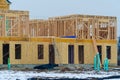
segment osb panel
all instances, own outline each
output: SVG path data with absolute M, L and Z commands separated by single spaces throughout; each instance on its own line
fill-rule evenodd
M 82 45 L 85 45 L 84 46 L 84 64 L 93 64 L 94 58 L 94 57 L 96 54 L 93 46 L 92 43 L 83 43 Z M 117 46 L 114 44 L 109 44 L 103 43 L 105 44 L 99 43 L 97 43 L 97 45 L 101 45 L 102 47 L 102 65 L 103 63 L 103 62 L 106 57 L 106 46 L 111 46 L 111 56 L 112 56 L 110 60 L 109 59 L 111 65 L 112 64 L 117 64 Z M 76 44 L 79 45 L 81 45 L 80 43 Z M 77 48 L 79 46 L 75 47 Z M 78 53 L 77 52 L 77 54 L 78 54 Z M 77 59 L 77 56 L 76 57 Z M 76 61 L 76 60 L 75 59 L 75 61 Z
M 56 58 L 54 59 L 56 59 L 55 63 L 57 63 L 68 64 L 68 43 L 56 43 L 56 47 L 57 47 L 59 53 L 54 55 L 56 55 Z M 60 56 L 57 56 L 58 55 Z M 59 59 L 61 60 L 58 60 Z
M 79 64 L 78 61 L 78 47 L 76 43 L 76 45 L 72 43 L 65 43 L 63 42 L 61 43 L 58 42 L 56 43 L 59 54 L 55 54 L 56 56 L 55 60 L 56 58 L 55 63 L 60 64 L 58 63 L 62 64 L 60 63 L 64 64 L 68 64 L 68 45 L 74 45 L 74 64 Z M 58 55 L 60 56 L 57 56 Z M 58 60 L 59 59 L 61 60 Z
M 38 56 L 38 49 L 37 51 L 36 54 L 37 52 L 36 56 L 35 61 L 36 59 L 36 64 L 48 64 L 49 62 L 49 53 L 48 49 L 49 51 L 48 45 L 49 47 L 49 43 L 37 43 L 36 46 L 39 44 L 43 44 L 44 46 L 44 59 L 39 59 L 38 61 L 37 57 L 38 58 L 37 54 Z
M 61 57 L 63 53 L 62 47 L 62 43 L 59 43 L 55 42 L 54 44 L 55 46 L 54 47 L 56 47 L 55 55 L 55 62 L 56 64 L 60 64 L 64 62 L 63 59 L 63 57 Z M 55 48 L 54 48 L 54 49 L 55 49 Z
M 79 64 L 79 59 L 78 56 L 79 58 L 78 53 L 78 45 L 82 45 L 83 44 L 79 44 L 75 43 L 74 46 L 75 47 L 74 50 L 75 48 L 74 53 L 74 64 Z
M 44 38 L 30 38 L 30 41 L 37 42 L 52 42 L 52 38 L 46 38 L 42 37 Z
M 2 50 L 2 43 L 4 43 L 0 41 L 0 64 L 3 64 L 3 58 L 2 55 L 3 57 Z
M 48 48 L 48 43 L 43 43 L 29 42 L 14 42 L 12 43 L 11 41 L 11 49 L 10 47 L 11 51 L 10 53 L 14 53 L 9 56 L 11 56 L 10 61 L 11 59 L 11 64 L 47 64 L 48 62 L 48 50 L 47 52 Z M 22 54 L 20 55 L 22 55 L 20 60 L 15 59 L 15 54 L 14 56 L 15 52 L 15 44 L 21 44 L 21 48 L 22 52 L 21 51 Z M 38 58 L 38 54 L 37 45 L 40 44 L 44 44 L 44 59 L 39 60 Z
M 117 45 L 113 44 L 112 43 L 111 52 L 111 58 L 110 63 L 113 64 L 117 64 L 117 58 L 118 60 L 117 55 Z
M 14 42 L 13 41 L 9 42 L 10 44 L 10 58 L 11 64 L 48 64 L 49 62 L 49 47 L 48 47 L 50 43 L 46 42 L 32 42 L 20 41 L 16 41 Z M 62 42 L 58 42 L 57 41 L 56 46 L 58 50 L 58 53 L 55 54 L 55 63 L 58 64 L 56 63 L 60 64 L 58 63 L 64 64 L 68 64 L 68 45 L 74 45 L 74 64 L 79 64 L 78 59 L 78 45 L 84 45 L 84 64 L 93 64 L 93 61 L 94 57 L 96 54 L 94 50 L 93 44 L 91 43 L 85 43 L 81 42 L 77 43 L 68 43 Z M 110 64 L 117 64 L 117 45 L 112 43 L 110 44 L 111 43 L 107 43 L 101 44 L 103 43 L 97 43 L 97 45 L 101 45 L 102 47 L 102 60 L 103 62 L 106 56 L 106 46 L 111 46 L 111 59 L 109 60 L 110 62 Z M 15 59 L 15 44 L 21 44 L 21 48 L 22 52 L 21 51 L 22 55 L 21 53 L 22 56 L 20 60 Z M 37 45 L 39 44 L 43 44 L 44 46 L 44 59 L 42 59 L 38 60 L 38 54 Z M 5 42 L 0 42 L 0 50 L 1 48 L 0 55 L 0 63 L 1 65 L 3 61 L 2 60 L 2 44 Z M 59 56 L 56 55 L 60 54 L 59 55 Z
M 84 64 L 89 64 L 93 63 L 93 61 L 94 53 L 90 52 L 93 51 L 93 47 L 91 51 L 90 47 L 91 49 L 90 44 L 84 44 Z

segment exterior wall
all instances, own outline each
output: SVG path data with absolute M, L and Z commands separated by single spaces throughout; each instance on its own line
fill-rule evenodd
M 71 43 L 56 43 L 60 45 L 57 46 L 59 47 L 59 51 L 61 55 L 60 56 L 61 58 L 59 59 L 62 59 L 62 63 L 64 64 L 68 64 L 68 45 L 72 45 L 70 44 L 74 45 L 74 64 L 79 64 L 78 57 L 78 45 L 84 45 L 84 64 L 93 64 L 94 58 L 95 54 L 96 55 L 93 45 L 92 41 L 88 41 L 90 42 L 85 42 Z M 99 42 L 98 40 L 97 45 L 103 46 L 102 47 L 102 65 L 104 62 L 105 57 L 106 59 L 106 46 L 111 46 L 111 59 L 109 59 L 110 64 L 118 65 L 117 64 L 117 47 L 116 43 L 112 43 L 111 41 L 111 44 L 108 40 L 108 42 Z M 57 57 L 56 59 L 58 59 Z
M 3 64 L 3 60 L 2 55 L 3 57 L 2 53 L 3 55 L 2 48 L 2 44 L 9 43 L 10 45 L 10 58 L 11 64 L 48 64 L 49 62 L 49 44 L 52 44 L 51 41 L 47 40 L 47 39 L 43 41 L 41 41 L 44 39 L 42 39 L 38 41 L 40 42 L 35 41 L 37 42 L 30 40 L 32 41 L 9 41 L 11 42 L 0 41 L 0 64 Z M 95 55 L 96 55 L 93 45 L 92 40 L 84 40 L 68 39 L 55 39 L 56 41 L 55 40 L 56 47 L 58 50 L 59 51 L 55 53 L 55 63 L 58 64 L 68 64 L 68 45 L 74 45 L 74 64 L 79 64 L 78 57 L 78 46 L 80 45 L 84 45 L 84 64 L 93 64 L 93 60 Z M 118 65 L 117 64 L 117 46 L 116 41 L 108 41 L 104 42 L 102 39 L 101 41 L 97 41 L 97 45 L 101 45 L 102 47 L 102 64 L 106 56 L 106 46 L 111 46 L 111 59 L 109 60 L 110 64 Z M 40 44 L 44 45 L 44 59 L 38 59 L 38 52 L 37 48 L 38 44 Z M 15 59 L 15 44 L 21 44 L 21 59 Z
M 112 48 L 111 55 L 112 53 L 110 63 L 113 64 L 117 64 L 117 58 L 118 60 L 117 55 L 117 45 L 115 44 L 113 44 L 111 50 Z
M 3 57 L 2 52 L 2 45 L 3 41 L 0 41 L 0 64 L 2 64 L 3 60 L 2 55 Z
M 105 57 L 106 59 L 106 46 L 111 46 L 111 59 L 109 59 L 110 64 L 117 65 L 117 45 L 116 44 L 108 43 L 110 44 L 106 43 L 97 43 L 97 45 L 101 45 L 102 47 L 102 65 L 104 62 Z M 94 49 L 92 43 L 84 43 L 84 52 L 85 50 L 84 55 L 84 64 L 93 64 L 94 58 L 94 57 L 96 54 L 94 51 Z
M 56 55 L 55 62 L 57 64 L 61 63 L 64 64 L 68 64 L 68 43 L 56 43 L 56 46 L 58 50 L 58 53 L 54 55 Z M 59 56 L 59 54 L 60 54 L 60 55 Z
M 10 47 L 11 51 L 9 52 L 14 54 L 10 54 L 11 59 L 9 60 L 11 60 L 11 64 L 47 64 L 48 62 L 48 43 L 44 43 L 34 42 L 12 42 L 10 43 L 11 45 L 11 49 Z M 21 44 L 21 52 L 22 50 L 21 55 L 22 55 L 20 61 L 19 59 L 15 59 L 15 44 Z M 38 59 L 38 52 L 37 48 L 38 50 L 37 45 L 40 44 L 44 44 L 44 59 L 39 60 L 41 59 Z
M 93 59 L 95 55 L 95 52 L 92 45 L 91 46 L 92 42 L 91 44 L 89 43 L 85 43 L 83 44 L 84 46 L 84 64 L 93 64 Z

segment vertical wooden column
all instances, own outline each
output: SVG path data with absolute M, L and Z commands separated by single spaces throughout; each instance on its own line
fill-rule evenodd
M 88 34 L 87 39 L 90 39 L 90 34 L 91 28 L 89 27 L 92 27 L 93 29 L 92 20 L 90 18 L 88 21 L 88 28 L 87 26 L 88 32 L 87 31 Z
M 115 22 L 115 26 L 113 27 L 115 27 L 114 32 L 114 38 L 116 41 L 117 37 L 117 20 L 113 21 Z
M 96 33 L 96 23 L 95 19 L 92 19 L 92 36 L 96 39 L 95 35 Z M 90 37 L 91 37 L 91 36 L 90 35 Z
M 82 34 L 80 35 L 82 35 L 81 39 L 84 39 L 84 21 L 82 19 L 82 24 L 83 24 L 81 32 Z
M 110 37 L 110 26 L 111 28 L 110 24 L 110 20 L 108 23 L 108 33 L 107 38 L 109 41 Z
M 11 32 L 13 27 L 16 28 L 17 27 L 17 33 L 18 35 L 16 36 L 21 36 L 21 32 L 22 34 L 21 30 L 20 21 L 20 18 L 18 14 L 16 16 L 15 22 L 17 22 L 13 24 L 14 26 L 11 25 Z M 17 25 L 18 26 L 16 26 L 16 25 Z
M 5 36 L 5 14 L 1 14 L 2 17 L 1 22 L 1 36 Z
M 75 36 L 78 37 L 78 19 L 76 15 L 75 20 L 75 24 L 76 22 L 75 27 Z
M 30 37 L 29 36 L 29 15 L 27 13 L 26 18 L 26 19 L 25 23 L 26 21 L 25 26 L 26 24 L 25 28 L 26 26 L 26 30 L 25 33 L 26 31 L 26 36 Z M 23 29 L 24 29 L 24 28 L 23 27 Z
M 66 34 L 66 20 L 64 20 L 64 30 L 63 28 L 64 32 L 64 37 Z
M 36 27 L 37 25 L 36 30 L 36 37 L 38 37 L 39 31 L 38 25 L 38 21 L 37 20 Z
M 5 23 L 4 28 L 3 27 L 4 32 L 4 36 L 7 36 L 6 31 L 6 22 L 7 18 L 6 20 L 7 17 L 5 13 L 5 21 L 4 19 Z

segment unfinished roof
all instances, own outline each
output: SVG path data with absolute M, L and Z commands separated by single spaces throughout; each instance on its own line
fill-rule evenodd
M 75 36 L 80 39 L 92 39 L 90 38 L 95 37 L 97 39 L 116 39 L 117 19 L 116 17 L 110 16 L 104 16 L 88 15 L 82 15 L 78 14 L 76 15 L 61 16 L 57 17 L 52 17 L 47 20 L 30 20 L 30 26 L 29 24 L 30 31 L 29 31 L 31 35 L 32 36 L 37 37 L 42 35 L 43 36 L 54 36 L 58 37 L 67 36 Z

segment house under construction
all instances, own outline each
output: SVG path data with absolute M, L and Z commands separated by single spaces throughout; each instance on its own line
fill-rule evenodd
M 46 20 L 41 20 L 36 19 L 32 20 L 29 19 L 29 12 L 27 11 L 23 11 L 9 10 L 10 1 L 6 0 L 0 0 L 0 52 L 0 64 L 7 64 L 7 59 L 10 58 L 11 65 L 12 64 L 49 64 L 47 63 L 56 64 L 93 64 L 95 54 L 96 55 L 99 51 L 101 63 L 103 64 L 103 62 L 106 57 L 108 58 L 111 65 L 117 65 L 117 33 L 117 19 L 116 17 L 108 16 L 103 16 L 83 15 L 73 15 L 54 17 L 49 18 Z

